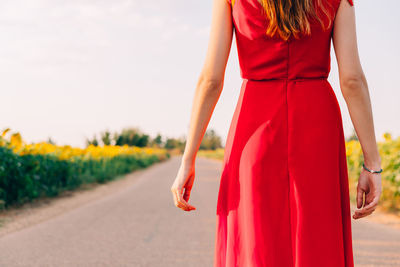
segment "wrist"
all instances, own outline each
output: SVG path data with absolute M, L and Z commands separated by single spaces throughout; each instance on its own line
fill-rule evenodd
M 369 172 L 372 173 L 380 173 L 384 170 L 380 168 L 375 170 L 373 169 L 369 169 L 368 166 L 367 168 L 363 162 L 363 169 L 364 169 Z
M 182 158 L 181 159 L 181 164 L 186 165 L 193 165 L 195 162 L 195 158 L 194 156 L 190 156 L 183 154 Z
M 381 161 L 379 158 L 374 160 L 366 159 L 365 158 L 364 163 L 367 168 L 374 170 L 380 170 L 381 168 Z

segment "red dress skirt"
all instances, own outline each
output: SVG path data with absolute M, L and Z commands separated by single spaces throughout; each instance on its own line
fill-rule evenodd
M 241 75 L 243 81 L 239 97 L 227 137 L 216 212 L 216 226 L 214 267 L 353 267 L 351 220 L 345 144 L 340 107 L 335 94 L 327 78 L 330 71 L 330 55 L 332 27 L 325 31 L 316 23 L 312 24 L 312 34 L 298 39 L 290 38 L 287 42 L 277 37 L 269 37 L 263 34 L 268 22 L 262 15 L 260 3 L 256 0 L 235 0 L 232 6 L 232 14 Z M 331 11 L 336 13 L 340 0 L 328 0 L 332 5 Z

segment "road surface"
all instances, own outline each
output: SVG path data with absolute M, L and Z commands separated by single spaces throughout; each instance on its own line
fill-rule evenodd
M 52 266 L 60 267 L 65 266 L 77 267 L 82 266 L 104 266 L 167 267 L 171 266 L 178 267 L 212 267 L 213 262 L 216 202 L 222 162 L 198 157 L 196 163 L 196 178 L 190 201 L 198 209 L 190 212 L 184 212 L 174 206 L 170 189 L 178 168 L 180 157 L 172 157 L 170 160 L 151 166 L 129 185 L 114 193 L 89 202 L 45 221 L 5 235 L 0 238 L 0 267 L 35 266 L 41 267 Z M 362 267 L 371 266 L 400 266 L 400 231 L 366 220 L 353 221 L 353 241 L 356 266 Z

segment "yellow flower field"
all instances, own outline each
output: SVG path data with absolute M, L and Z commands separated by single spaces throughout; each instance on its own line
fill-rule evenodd
M 59 146 L 44 142 L 28 144 L 24 141 L 19 133 L 10 133 L 9 128 L 0 135 L 0 209 L 7 207 L 12 204 L 21 204 L 42 196 L 55 196 L 65 190 L 72 190 L 86 183 L 103 183 L 140 168 L 144 168 L 154 163 L 170 157 L 166 149 L 154 147 L 118 146 L 98 146 L 90 145 L 85 148 L 79 148 L 68 146 Z
M 108 146 L 98 146 L 90 145 L 86 148 L 79 148 L 68 146 L 59 146 L 44 142 L 28 144 L 24 141 L 19 133 L 15 133 L 11 135 L 8 142 L 5 137 L 9 130 L 9 128 L 2 133 L 2 137 L 0 139 L 0 146 L 7 146 L 12 149 L 14 153 L 21 155 L 25 155 L 29 154 L 34 155 L 42 155 L 51 154 L 56 156 L 62 160 L 70 160 L 77 157 L 96 159 L 114 157 L 120 155 L 157 155 L 163 159 L 167 153 L 166 149 L 145 147 L 143 148 L 128 145 L 120 146 L 106 145 Z

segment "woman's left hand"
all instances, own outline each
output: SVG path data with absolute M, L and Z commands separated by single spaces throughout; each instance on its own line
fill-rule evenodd
M 182 162 L 178 171 L 177 176 L 171 188 L 171 191 L 173 195 L 174 202 L 176 207 L 183 209 L 181 210 L 190 211 L 196 209 L 196 208 L 188 203 L 189 198 L 191 190 L 193 186 L 195 175 L 195 168 L 194 163 L 187 164 Z
M 357 188 L 357 208 L 353 215 L 353 219 L 359 219 L 367 216 L 373 213 L 377 207 L 382 191 L 381 173 L 370 173 L 362 168 L 359 178 Z M 380 169 L 380 163 L 373 168 Z

